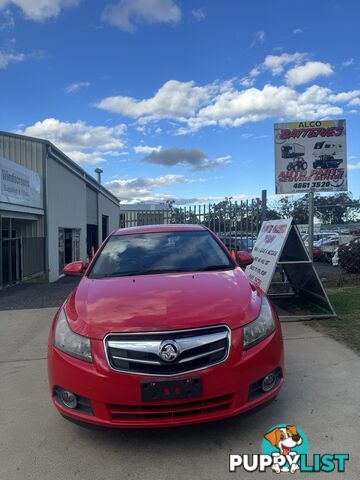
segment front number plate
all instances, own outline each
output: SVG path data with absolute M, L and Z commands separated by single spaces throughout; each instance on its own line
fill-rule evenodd
M 198 397 L 202 395 L 202 389 L 201 378 L 197 376 L 198 377 L 192 377 L 179 379 L 167 380 L 141 381 L 141 397 L 142 401 L 149 401 L 170 400 L 188 398 Z

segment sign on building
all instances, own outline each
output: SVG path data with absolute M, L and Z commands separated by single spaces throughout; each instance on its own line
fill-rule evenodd
M 292 223 L 292 219 L 282 219 L 278 220 L 266 221 L 263 223 L 252 252 L 254 258 L 254 262 L 246 268 L 245 272 L 251 282 L 258 287 L 265 293 L 268 291 L 279 257 L 288 235 Z
M 311 190 L 320 191 L 347 191 L 347 180 L 346 124 L 346 120 L 327 120 L 323 121 L 291 122 L 274 125 L 276 194 L 289 194 L 303 192 L 307 192 Z
M 3 202 L 32 207 L 42 208 L 41 185 L 40 176 L 35 172 L 7 159 L 0 157 L 0 202 Z

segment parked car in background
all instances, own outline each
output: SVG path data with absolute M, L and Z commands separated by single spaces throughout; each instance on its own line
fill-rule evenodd
M 336 248 L 331 260 L 332 261 L 332 265 L 336 267 L 340 265 L 346 270 L 353 273 L 360 273 L 360 236 L 356 235 L 351 242 L 347 243 Z
M 220 235 L 219 237 L 220 239 L 228 249 L 231 253 L 232 250 L 238 250 L 236 251 L 242 250 L 250 252 L 252 251 L 256 240 L 255 238 L 243 236 L 242 237 L 228 236 L 224 236 Z
M 321 239 L 314 244 L 313 252 L 313 256 L 314 260 L 323 261 L 331 261 L 335 253 L 339 246 L 344 245 L 350 242 L 354 237 L 351 235 L 342 235 L 338 234 L 338 235 L 332 237 L 326 238 Z
M 185 425 L 230 417 L 252 409 L 274 398 L 280 391 L 284 376 L 283 343 L 280 322 L 267 297 L 250 284 L 241 267 L 251 264 L 253 259 L 248 252 L 238 252 L 235 261 L 221 242 L 210 230 L 200 225 L 160 225 L 119 229 L 108 237 L 87 268 L 79 284 L 56 313 L 50 332 L 48 347 L 48 372 L 52 402 L 62 415 L 72 420 L 108 427 L 159 427 Z M 64 273 L 70 275 L 82 274 L 82 262 L 73 262 L 64 267 Z
M 318 242 L 332 238 L 337 237 L 339 233 L 335 232 L 331 232 L 325 231 L 324 232 L 320 232 L 314 233 L 313 237 L 314 247 L 317 242 Z M 303 241 L 305 246 L 308 247 L 309 245 L 308 241 L 309 237 L 309 233 L 303 233 L 302 236 Z

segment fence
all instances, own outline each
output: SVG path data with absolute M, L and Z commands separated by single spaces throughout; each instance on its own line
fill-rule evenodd
M 257 198 L 255 199 L 233 202 L 226 200 L 217 204 L 210 204 L 194 205 L 179 207 L 171 206 L 165 210 L 141 210 L 121 211 L 120 218 L 120 227 L 124 228 L 126 227 L 141 226 L 155 224 L 201 224 L 207 227 L 215 233 L 225 244 L 230 250 L 246 250 L 251 251 L 262 221 L 265 217 L 266 201 Z
M 121 227 L 141 226 L 155 224 L 190 224 L 194 223 L 203 224 L 217 234 L 230 250 L 246 250 L 251 251 L 262 221 L 266 219 L 293 216 L 298 225 L 306 246 L 308 241 L 307 204 L 296 208 L 291 203 L 291 196 L 289 208 L 275 211 L 272 204 L 267 210 L 265 191 L 262 199 L 258 198 L 236 202 L 227 199 L 217 204 L 195 205 L 177 207 L 173 205 L 160 210 L 147 210 L 139 208 L 138 210 L 120 210 Z M 337 200 L 329 205 L 317 205 L 315 210 L 314 263 L 319 275 L 325 286 L 333 287 L 356 284 L 360 284 L 360 202 L 349 203 Z M 350 248 L 354 243 L 359 244 L 358 250 L 352 255 L 345 251 L 339 255 L 339 250 L 343 251 Z

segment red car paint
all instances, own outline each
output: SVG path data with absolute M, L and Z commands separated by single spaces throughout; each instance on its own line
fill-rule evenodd
M 154 427 L 183 425 L 225 418 L 244 412 L 270 400 L 278 394 L 283 382 L 283 344 L 280 324 L 277 314 L 273 311 L 276 327 L 273 333 L 261 342 L 245 351 L 242 347 L 243 337 L 243 326 L 256 319 L 261 308 L 261 297 L 257 289 L 251 285 L 242 270 L 238 266 L 234 270 L 182 273 L 167 273 L 138 276 L 92 279 L 87 276 L 91 268 L 90 264 L 79 284 L 69 296 L 63 305 L 70 328 L 76 333 L 90 338 L 93 361 L 89 363 L 70 356 L 54 347 L 54 329 L 60 309 L 56 315 L 49 335 L 48 372 L 53 401 L 58 410 L 66 416 L 84 422 L 111 427 Z M 109 333 L 161 332 L 212 326 L 226 324 L 231 330 L 231 343 L 229 356 L 224 362 L 195 372 L 169 377 L 177 379 L 199 374 L 202 382 L 202 395 L 198 398 L 141 402 L 140 381 L 157 380 L 162 376 L 149 376 L 112 370 L 108 365 L 104 345 L 104 337 Z M 92 416 L 64 407 L 55 399 L 54 390 L 56 386 L 69 390 L 80 396 L 90 399 L 93 412 Z M 281 373 L 280 380 L 274 389 L 249 401 L 249 387 L 275 369 L 279 369 Z M 164 225 L 117 230 L 113 235 L 129 235 L 135 233 L 180 231 L 205 229 L 201 226 L 181 226 Z M 121 420 L 115 415 L 122 412 Z

